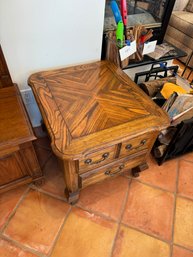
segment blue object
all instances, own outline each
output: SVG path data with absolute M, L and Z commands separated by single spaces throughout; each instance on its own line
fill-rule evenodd
M 114 15 L 115 20 L 117 24 L 121 21 L 122 21 L 122 17 L 118 6 L 116 1 L 114 0 L 112 1 L 111 2 L 111 8 Z
M 166 65 L 165 64 L 161 62 L 160 64 L 159 64 L 161 68 L 163 68 L 167 69 Z
M 131 43 L 130 40 L 125 40 L 126 45 L 129 46 L 130 46 Z

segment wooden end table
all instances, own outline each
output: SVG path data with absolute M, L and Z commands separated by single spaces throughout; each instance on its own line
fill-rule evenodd
M 166 113 L 150 100 L 124 72 L 112 64 L 106 61 L 102 61 L 93 63 L 55 70 L 40 72 L 33 75 L 29 78 L 29 84 L 32 88 L 51 139 L 52 150 L 58 158 L 64 173 L 64 177 L 66 185 L 66 193 L 69 203 L 75 203 L 78 199 L 80 189 L 95 183 L 118 175 L 127 170 L 132 169 L 134 177 L 138 175 L 140 170 L 147 168 L 146 160 L 149 153 L 159 132 L 169 125 L 169 119 Z

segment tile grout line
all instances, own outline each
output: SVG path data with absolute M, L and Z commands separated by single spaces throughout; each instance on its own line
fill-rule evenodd
M 71 212 L 73 207 L 72 208 L 71 204 L 65 218 L 64 219 L 64 220 L 55 238 L 49 253 L 48 253 L 47 257 L 50 257 L 52 254 L 54 250 L 58 240 L 60 236 L 66 222 Z
M 51 193 L 36 186 L 32 184 L 28 185 L 30 186 L 30 188 L 44 194 L 49 196 L 58 200 L 60 200 L 68 204 L 69 204 L 67 201 L 67 199 L 62 197 L 63 196 L 59 196 L 55 194 Z
M 172 245 L 179 247 L 192 253 L 193 253 L 193 249 L 190 249 L 186 247 L 175 243 L 175 244 Z
M 176 166 L 177 170 L 176 181 L 176 186 L 174 194 L 174 204 L 173 215 L 172 230 L 172 237 L 171 250 L 170 257 L 172 257 L 173 253 L 173 247 L 174 233 L 175 221 L 176 213 L 177 197 L 178 186 L 179 178 L 179 171 L 180 165 L 180 161 L 178 158 L 177 163 L 177 168 Z
M 118 222 L 118 221 L 113 218 L 111 218 L 111 217 L 99 212 L 91 210 L 91 209 L 85 207 L 78 204 L 77 204 L 74 206 L 84 211 L 86 211 L 92 214 L 92 213 L 111 222 L 119 223 Z
M 136 227 L 132 227 L 131 225 L 126 224 L 122 222 L 121 223 L 121 224 L 128 228 L 129 228 L 136 231 L 144 234 L 160 241 L 164 242 L 168 244 L 171 244 L 172 241 L 168 241 L 155 235 L 153 235 L 145 231 L 141 230 L 140 229 Z
M 113 257 L 113 253 L 115 249 L 116 239 L 117 241 L 118 235 L 120 230 L 121 222 L 125 208 L 126 208 L 127 201 L 129 196 L 130 189 L 132 181 L 132 179 L 129 179 L 128 183 L 128 187 L 125 197 L 124 201 L 122 205 L 122 206 L 121 210 L 122 209 L 120 213 L 120 218 L 119 216 L 117 231 L 114 238 L 111 251 L 109 257 Z
M 6 241 L 7 241 L 17 247 L 24 251 L 28 251 L 26 252 L 34 254 L 38 257 L 47 257 L 47 255 L 44 255 L 44 254 L 37 251 L 32 248 L 28 247 L 13 239 L 7 236 L 2 234 L 1 236 L 0 234 L 0 238 L 1 238 Z
M 9 216 L 7 220 L 0 230 L 0 234 L 4 234 L 3 233 L 8 225 L 11 219 L 12 219 L 16 212 L 19 206 L 24 199 L 28 193 L 30 189 L 29 184 L 26 190 L 25 190 L 23 194 L 20 198 L 12 211 Z
M 152 187 L 152 188 L 164 191 L 164 192 L 174 194 L 174 192 L 170 191 L 155 185 L 151 184 L 148 183 L 140 180 L 141 179 L 135 178 L 134 179 L 134 180 L 144 185 Z
M 8 236 L 9 235 L 3 234 L 3 233 L 6 228 L 8 225 L 10 221 L 14 215 L 17 209 L 24 199 L 29 192 L 30 190 L 39 191 L 34 188 L 30 186 L 32 185 L 28 185 L 28 187 L 21 197 L 20 199 L 13 210 L 9 217 L 7 221 L 0 232 L 0 238 L 5 239 L 10 242 L 14 243 L 14 244 L 22 249 L 37 255 L 40 257 L 46 257 L 50 256 L 50 254 L 46 255 L 33 249 L 33 248 L 28 247 L 17 241 Z M 65 218 L 64 217 L 64 221 L 61 226 L 62 227 L 70 212 L 72 207 L 71 205 L 68 206 L 70 207 Z M 57 235 L 55 240 L 54 241 L 53 246 L 51 247 L 52 249 L 55 245 L 58 235 Z M 50 197 L 51 197 L 57 200 L 61 200 L 62 199 L 57 199 L 56 197 L 49 195 Z M 61 229 L 60 227 L 58 234 L 59 232 L 60 234 Z M 49 194 L 45 194 L 46 195 L 48 195 Z M 44 194 L 42 191 L 41 193 L 43 193 Z
M 140 180 L 140 178 L 134 178 L 126 176 L 125 177 L 129 179 L 133 179 L 133 180 L 145 185 L 148 186 L 152 187 L 152 188 L 161 190 L 168 193 L 174 194 L 174 192 L 168 190 L 155 185 L 151 184 L 148 183 Z
M 181 157 L 178 159 L 186 162 L 191 163 L 193 164 L 193 161 L 185 159 L 182 157 Z
M 180 195 L 182 194 L 177 193 L 177 197 L 179 197 L 189 201 L 192 201 L 193 203 L 193 198 L 190 198 L 186 196 Z

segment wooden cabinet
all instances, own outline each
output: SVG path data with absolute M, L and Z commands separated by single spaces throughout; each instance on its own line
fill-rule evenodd
M 24 108 L 21 99 L 19 91 L 16 85 L 7 87 L 0 89 L 0 193 L 5 191 L 16 187 L 16 186 L 24 184 L 42 179 L 42 174 L 33 146 L 32 141 L 36 139 L 34 136 Z
M 166 128 L 169 123 L 168 116 L 146 96 L 126 74 L 111 63 L 104 61 L 67 68 L 36 73 L 29 78 L 29 84 L 32 88 L 43 117 L 46 126 L 50 135 L 52 143 L 51 145 L 54 152 L 58 158 L 64 173 L 64 177 L 66 185 L 66 192 L 69 202 L 73 203 L 77 201 L 80 189 L 92 184 L 117 175 L 129 169 L 133 170 L 134 175 L 137 175 L 141 168 L 147 167 L 146 163 L 146 159 L 160 130 Z
M 0 88 L 9 87 L 9 86 L 13 86 L 13 83 L 8 69 L 3 53 L 1 46 L 0 44 Z

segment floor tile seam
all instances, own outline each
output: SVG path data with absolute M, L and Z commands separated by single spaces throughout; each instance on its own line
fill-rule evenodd
M 3 239 L 8 242 L 13 244 L 14 246 L 19 248 L 24 251 L 26 251 L 35 255 L 38 257 L 47 257 L 47 255 L 45 255 L 37 251 L 32 248 L 26 246 L 22 244 L 16 240 L 15 240 L 10 237 L 6 235 L 2 235 L 4 234 L 0 235 L 0 238 Z
M 174 194 L 174 192 L 172 191 L 167 190 L 163 188 L 159 187 L 155 185 L 144 182 L 139 179 L 135 178 L 133 178 L 133 180 L 138 182 L 144 185 L 152 187 L 152 188 L 164 191 L 164 192 Z
M 141 230 L 141 229 L 127 224 L 123 222 L 121 222 L 121 225 L 124 225 L 126 227 L 136 231 L 144 234 L 158 240 L 168 244 L 169 245 L 173 244 L 172 243 L 172 241 L 169 241 L 163 238 L 160 238 L 160 237 L 149 233 L 143 230 Z
M 35 186 L 31 184 L 30 187 L 31 190 L 37 191 L 47 196 L 49 196 L 54 199 L 57 200 L 59 200 L 69 205 L 70 207 L 71 205 L 66 201 L 68 200 L 63 199 L 63 198 L 50 193 L 45 191 L 41 189 L 39 189 Z
M 193 198 L 188 197 L 180 194 L 180 193 L 177 192 L 176 195 L 177 198 L 182 198 L 186 200 L 191 201 L 193 202 Z
M 111 250 L 109 257 L 113 257 L 113 253 L 115 249 L 116 242 L 118 237 L 121 225 L 121 221 L 123 216 L 124 211 L 126 207 L 127 202 L 129 195 L 131 185 L 132 179 L 129 179 L 128 187 L 127 190 L 124 201 L 123 203 L 121 212 L 120 217 L 118 224 L 117 229 L 113 242 Z
M 78 202 L 78 203 L 75 204 L 75 206 L 85 211 L 89 211 L 87 212 L 92 213 L 108 220 L 116 223 L 120 223 L 121 217 L 120 218 L 121 214 L 117 219 L 115 218 L 113 218 L 102 213 L 98 211 L 95 211 L 89 208 L 85 207 Z M 126 191 L 125 196 L 126 198 L 127 193 Z M 128 192 L 128 189 L 127 190 Z
M 82 210 L 91 213 L 89 214 L 93 214 L 105 219 L 111 222 L 119 223 L 117 222 L 119 221 L 115 219 L 110 217 L 111 216 L 108 216 L 100 212 L 92 210 L 93 209 L 87 208 L 86 207 L 79 205 L 78 203 L 72 207 L 76 207 Z
M 177 197 L 178 184 L 179 180 L 179 171 L 180 161 L 178 158 L 177 163 L 177 167 L 176 182 L 176 189 L 174 193 L 174 202 L 173 211 L 173 215 L 172 230 L 172 242 L 173 244 L 174 237 L 174 233 L 175 221 L 176 213 Z M 170 257 L 172 257 L 173 253 L 173 246 L 171 249 L 171 253 Z
M 193 164 L 193 161 L 187 160 L 182 157 L 178 160 L 182 160 L 189 163 Z
M 193 253 L 193 248 L 191 249 L 179 244 L 175 243 L 171 244 L 174 246 L 177 246 L 192 253 Z
M 69 216 L 72 210 L 72 206 L 70 204 L 69 210 L 68 210 L 66 215 L 56 236 L 50 250 L 48 255 L 46 256 L 50 257 L 52 254 L 55 248 L 59 238 L 65 225 L 65 223 L 66 223 Z
M 9 223 L 14 216 L 21 203 L 22 203 L 24 199 L 28 193 L 30 189 L 29 185 L 27 188 L 19 199 L 17 203 L 9 215 L 6 222 L 5 223 L 0 230 L 1 233 L 3 234 Z

